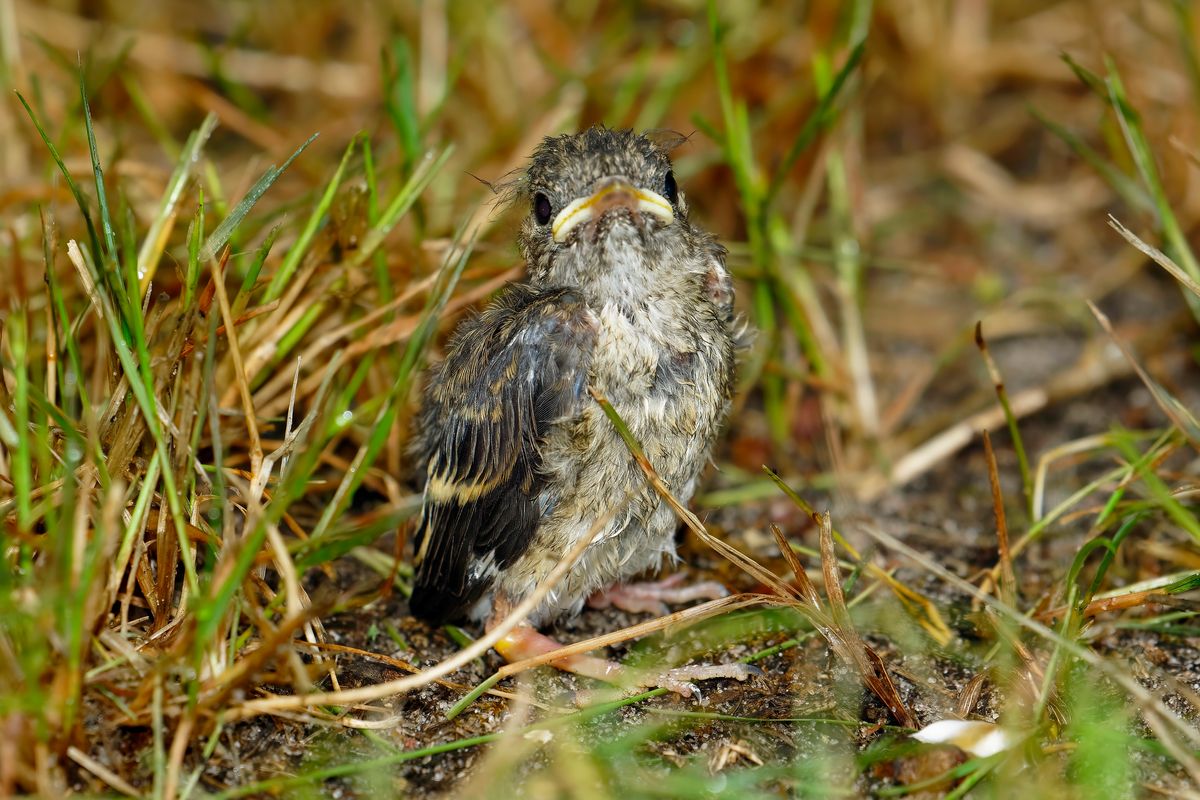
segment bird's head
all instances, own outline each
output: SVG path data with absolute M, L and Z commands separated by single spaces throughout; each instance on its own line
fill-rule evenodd
M 690 227 L 686 202 L 678 187 L 666 147 L 642 134 L 596 126 L 577 134 L 549 137 L 535 150 L 521 186 L 521 196 L 528 204 L 519 239 L 532 283 L 544 285 L 566 285 L 601 291 L 608 287 L 671 277 L 663 272 L 685 270 L 707 235 Z

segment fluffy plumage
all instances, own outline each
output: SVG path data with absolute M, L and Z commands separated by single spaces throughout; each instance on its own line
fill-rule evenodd
M 423 512 L 414 540 L 415 585 L 411 603 L 413 613 L 434 623 L 465 615 L 485 617 L 496 591 L 516 602 L 533 590 L 577 539 L 628 497 L 573 570 L 529 619 L 535 625 L 578 611 L 588 595 L 674 558 L 675 515 L 645 480 L 626 447 L 586 390 L 590 384 L 606 395 L 631 428 L 667 485 L 684 502 L 691 496 L 727 411 L 733 376 L 732 288 L 725 266 L 725 251 L 713 237 L 690 225 L 685 197 L 676 188 L 667 150 L 645 135 L 596 127 L 575 135 L 547 138 L 535 152 L 517 191 L 529 208 L 518 239 L 528 267 L 528 282 L 510 285 L 484 312 L 459 326 L 444 361 L 432 371 L 422 407 L 417 444 L 426 478 Z

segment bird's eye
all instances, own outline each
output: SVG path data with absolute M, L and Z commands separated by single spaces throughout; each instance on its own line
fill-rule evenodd
M 668 170 L 665 177 L 664 184 L 664 195 L 671 203 L 675 203 L 678 198 L 678 187 L 672 170 Z
M 552 213 L 552 208 L 550 200 L 544 193 L 539 192 L 534 195 L 533 207 L 535 218 L 539 225 L 545 225 L 550 222 Z

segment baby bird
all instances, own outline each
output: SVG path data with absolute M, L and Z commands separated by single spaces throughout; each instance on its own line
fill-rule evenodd
M 637 587 L 619 584 L 675 558 L 676 515 L 648 481 L 588 387 L 608 397 L 671 492 L 683 503 L 690 499 L 727 413 L 734 375 L 733 291 L 723 248 L 713 236 L 692 225 L 666 149 L 648 136 L 596 126 L 583 133 L 546 138 L 535 151 L 517 190 L 529 207 L 518 237 L 528 280 L 510 285 L 482 313 L 462 323 L 452 337 L 446 358 L 430 375 L 419 420 L 416 446 L 426 475 L 422 514 L 414 539 L 413 614 L 434 624 L 466 616 L 493 624 L 533 591 L 570 549 L 604 522 L 579 561 L 522 625 L 496 647 L 510 662 L 559 647 L 535 628 L 579 612 L 586 601 L 634 610 L 665 610 L 663 602 L 724 595 L 718 583 L 684 587 L 671 580 Z M 677 669 L 650 682 L 690 694 L 693 679 L 722 676 L 744 679 L 749 672 L 737 665 Z M 611 680 L 620 669 L 594 658 L 576 657 L 555 662 L 558 667 Z

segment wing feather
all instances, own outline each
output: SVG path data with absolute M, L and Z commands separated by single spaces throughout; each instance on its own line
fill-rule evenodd
M 541 290 L 520 284 L 511 288 L 478 317 L 463 324 L 452 340 L 446 360 L 433 374 L 422 405 L 419 446 L 426 473 L 424 504 L 414 541 L 416 576 L 410 607 L 414 615 L 436 623 L 463 615 L 491 587 L 497 569 L 503 569 L 522 555 L 533 537 L 540 515 L 538 496 L 542 488 L 539 444 L 551 422 L 573 413 L 583 400 L 588 363 L 596 332 L 590 313 L 577 293 L 569 289 Z

